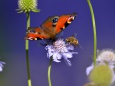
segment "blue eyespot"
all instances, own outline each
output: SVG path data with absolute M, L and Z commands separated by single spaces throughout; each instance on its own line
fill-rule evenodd
M 56 23 L 58 20 L 58 18 L 55 18 L 51 21 L 54 23 Z

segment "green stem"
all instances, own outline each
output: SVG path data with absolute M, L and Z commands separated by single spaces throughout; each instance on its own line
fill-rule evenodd
M 93 31 L 94 35 L 94 57 L 93 55 L 94 66 L 96 63 L 97 51 L 97 43 L 96 30 L 95 18 L 92 6 L 90 0 L 87 0 L 88 6 L 89 4 L 90 11 L 92 18 Z
M 28 54 L 29 46 L 29 41 L 27 39 L 25 42 L 26 55 L 26 62 L 27 68 L 28 80 L 28 86 L 32 86 L 31 82 L 30 71 L 29 58 L 29 52 Z M 29 26 L 30 28 L 30 13 L 28 12 L 27 14 L 26 12 L 27 24 L 26 28 L 28 29 Z
M 53 59 L 53 57 L 51 56 L 49 65 L 48 70 L 48 82 L 49 86 L 52 86 L 50 75 L 51 71 L 51 67 Z

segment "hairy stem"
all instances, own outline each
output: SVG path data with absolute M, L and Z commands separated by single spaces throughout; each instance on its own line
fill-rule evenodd
M 93 10 L 92 5 L 90 1 L 91 0 L 87 0 L 87 2 L 89 6 L 92 19 L 93 32 L 94 36 L 94 53 L 93 57 L 94 65 L 96 64 L 97 50 L 97 42 L 96 31 L 96 27 L 95 18 Z
M 27 69 L 28 81 L 28 86 L 32 86 L 31 82 L 30 71 L 29 58 L 29 52 L 28 54 L 29 46 L 29 41 L 27 40 L 26 39 L 25 44 L 26 56 L 26 61 Z M 26 28 L 28 29 L 29 26 L 30 28 L 30 13 L 28 11 L 26 14 L 27 21 L 27 25 Z
M 51 72 L 51 67 L 53 59 L 53 57 L 51 56 L 49 65 L 48 70 L 48 82 L 49 86 L 52 86 L 51 79 L 51 74 L 50 76 Z

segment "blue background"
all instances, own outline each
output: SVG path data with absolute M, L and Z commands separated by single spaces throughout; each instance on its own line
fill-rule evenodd
M 39 0 L 38 3 L 38 7 L 41 11 L 38 13 L 32 13 L 31 11 L 31 26 L 38 26 L 49 16 L 67 14 L 75 12 L 79 13 L 78 14 L 77 18 L 74 20 L 72 24 L 67 27 L 64 31 L 64 37 L 68 37 L 72 35 L 73 33 L 77 33 L 77 37 L 81 46 L 83 47 L 82 49 L 77 47 L 76 50 L 79 54 L 74 56 L 71 60 L 73 66 L 69 67 L 64 63 L 63 59 L 61 59 L 62 63 L 57 63 L 53 62 L 52 67 L 51 76 L 52 82 L 52 86 L 83 86 L 83 84 L 87 83 L 88 80 L 84 70 L 92 63 L 93 51 L 93 33 L 92 26 L 91 17 L 88 5 L 86 0 L 48 0 L 50 1 L 43 0 Z M 0 60 L 1 60 L 7 63 L 6 64 L 4 68 L 4 71 L 0 73 L 0 86 L 27 86 L 27 78 L 26 67 L 25 48 L 25 42 L 24 38 L 26 30 L 26 17 L 24 13 L 18 14 L 17 14 L 16 10 L 18 7 L 18 0 L 0 0 Z M 96 21 L 97 29 L 97 47 L 98 49 L 102 49 L 109 48 L 115 50 L 115 0 L 91 0 L 94 9 Z M 30 63 L 31 71 L 32 86 L 48 86 L 47 77 L 47 70 L 49 62 L 49 60 L 46 56 L 47 52 L 43 46 L 38 46 L 38 42 L 36 41 L 30 41 L 29 52 Z

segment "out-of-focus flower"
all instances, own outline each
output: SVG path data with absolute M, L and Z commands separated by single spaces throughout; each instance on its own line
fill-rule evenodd
M 103 49 L 105 50 L 98 51 L 97 55 L 98 53 L 97 57 L 97 61 L 98 63 L 102 62 L 106 62 L 110 65 L 114 65 L 115 63 L 115 52 L 113 50 L 109 49 Z
M 113 50 L 109 49 L 104 49 L 100 51 L 98 50 L 97 54 L 96 65 L 98 65 L 104 63 L 108 64 L 111 68 L 114 68 L 115 66 L 114 67 L 115 61 L 115 52 Z M 86 73 L 88 76 L 89 74 L 94 67 L 93 62 L 92 65 L 88 67 L 87 66 Z
M 108 64 L 102 63 L 98 65 L 97 65 L 94 67 L 89 75 L 89 77 L 90 81 L 96 84 L 96 85 L 103 86 L 110 86 L 115 80 L 115 75 L 113 69 L 114 68 L 111 68 Z
M 67 59 L 70 58 L 72 58 L 73 54 L 79 54 L 77 52 L 73 52 L 74 48 L 75 47 L 69 44 L 66 44 L 64 40 L 63 39 L 59 39 L 52 44 L 54 45 L 48 45 L 46 46 L 46 50 L 48 50 L 47 57 L 49 58 L 53 57 L 53 61 L 58 62 L 62 62 L 60 60 L 63 56 L 65 63 L 66 61 L 67 65 L 71 66 L 71 62 Z
M 20 11 L 17 13 L 26 12 L 24 13 L 32 11 L 35 12 L 39 12 L 41 10 L 37 9 L 37 0 L 18 0 L 18 5 L 19 9 L 16 10 Z
M 91 82 L 89 83 L 84 84 L 84 86 L 101 86 L 99 85 L 95 85 L 97 84 Z
M 2 65 L 6 63 L 1 61 L 0 62 L 0 72 L 4 71 L 3 70 L 3 68 L 4 66 Z
M 115 76 L 114 71 L 115 65 L 114 67 L 115 63 L 115 52 L 113 50 L 109 49 L 105 49 L 100 51 L 98 49 L 97 55 L 96 64 L 95 68 L 93 62 L 92 65 L 86 68 L 86 74 L 89 75 L 91 81 L 93 81 L 93 83 L 99 83 L 97 84 L 101 83 L 100 84 L 102 83 L 107 85 L 99 85 L 102 86 L 108 86 L 108 85 L 113 83 L 115 80 Z

